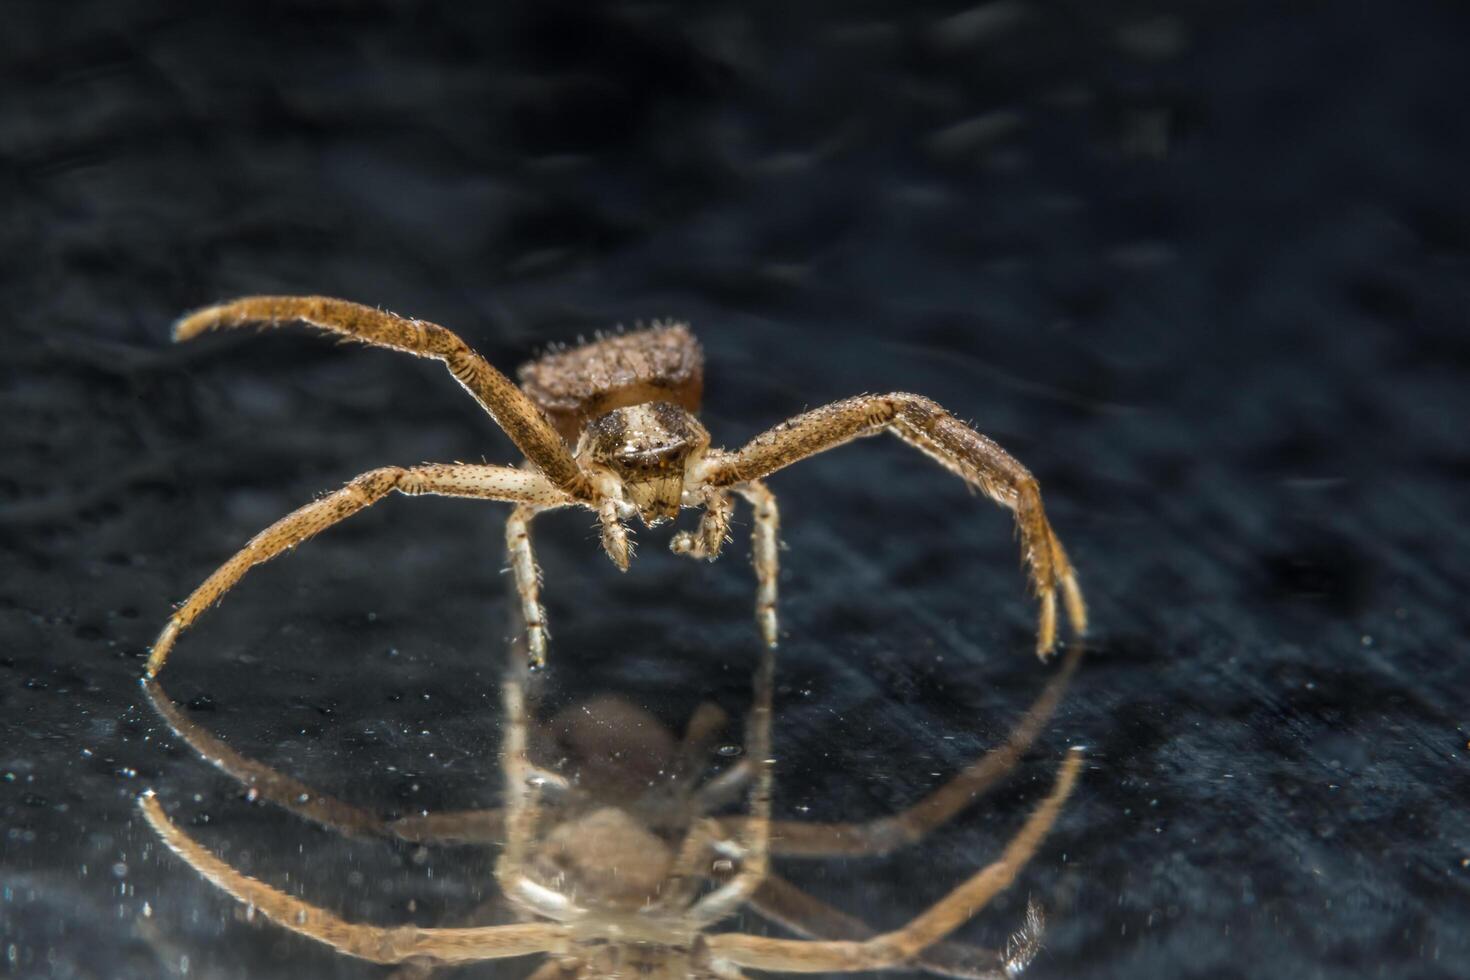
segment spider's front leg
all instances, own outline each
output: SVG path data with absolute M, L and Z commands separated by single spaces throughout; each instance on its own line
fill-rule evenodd
M 849 972 L 881 969 L 907 963 L 964 924 L 999 893 L 1009 887 L 1039 847 L 1059 815 L 1078 778 L 1083 759 L 1082 749 L 1074 747 L 1064 759 L 1050 793 L 1039 803 L 996 861 L 980 870 L 902 928 L 862 941 L 825 941 L 791 940 L 729 932 L 712 936 L 710 943 L 713 954 L 736 965 L 777 972 Z
M 175 324 L 174 340 L 185 341 L 210 331 L 250 326 L 273 327 L 299 322 L 365 343 L 443 362 L 452 375 L 506 433 L 522 453 L 563 495 L 586 502 L 592 489 L 589 478 L 575 462 L 572 452 L 538 406 L 505 375 L 491 365 L 451 330 L 429 321 L 406 318 L 361 304 L 322 296 L 250 296 L 196 311 Z
M 173 853 L 214 885 L 286 929 L 329 946 L 344 954 L 382 964 L 394 964 L 423 959 L 450 964 L 514 957 L 555 950 L 565 945 L 567 931 L 560 925 L 542 922 L 492 926 L 453 928 L 387 927 L 349 922 L 331 912 L 242 873 L 199 844 L 168 817 L 151 790 L 139 797 L 138 806 L 147 822 Z
M 756 618 L 766 646 L 772 648 L 778 643 L 777 598 L 779 535 L 779 513 L 774 494 L 760 481 L 752 480 L 736 489 L 753 506 L 755 519 L 752 531 L 752 558 L 757 578 Z
M 529 525 L 538 511 L 534 506 L 520 505 L 513 509 L 506 522 L 506 544 L 526 629 L 528 658 L 533 666 L 540 667 L 545 663 L 547 639 L 545 610 L 539 599 L 540 571 L 531 548 Z
M 704 475 L 707 486 L 724 487 L 747 484 L 798 461 L 856 439 L 888 430 L 1014 513 L 1032 583 L 1040 602 L 1036 652 L 1044 659 L 1056 643 L 1057 595 L 1061 594 L 1074 634 L 1083 636 L 1088 621 L 1085 602 L 1065 550 L 1049 524 L 1042 505 L 1039 484 L 1030 472 L 996 443 L 958 420 L 935 402 L 913 394 L 895 393 L 851 398 L 804 413 L 765 432 L 734 453 L 712 455 Z
M 533 504 L 542 509 L 565 506 L 574 502 L 541 473 L 533 470 L 458 463 L 454 464 L 427 464 L 409 468 L 387 467 L 369 471 L 348 482 L 345 486 L 298 509 L 259 533 L 197 587 L 168 620 L 154 644 L 146 668 L 147 676 L 156 676 L 163 667 L 179 635 L 236 584 L 249 569 L 292 548 L 396 491 L 407 495 L 441 495 Z

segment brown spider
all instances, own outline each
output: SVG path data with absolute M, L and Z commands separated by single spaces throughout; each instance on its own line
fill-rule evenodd
M 1077 646 L 1005 742 L 906 811 L 868 823 L 821 824 L 771 820 L 773 761 L 769 758 L 773 653 L 767 646 L 757 673 L 744 760 L 700 783 L 697 761 L 724 723 L 723 712 L 709 704 L 696 711 L 681 742 L 641 708 L 608 696 L 574 707 L 543 727 L 531 719 L 518 670 L 501 686 L 506 720 L 501 751 L 506 806 L 498 809 L 429 813 L 385 821 L 241 755 L 187 718 L 152 679 L 144 683 L 151 701 L 175 732 L 208 761 L 248 786 L 250 799 L 264 798 L 339 832 L 416 842 L 501 845 L 495 871 L 499 894 L 452 928 L 356 924 L 236 870 L 174 824 L 150 789 L 138 800 L 146 820 L 174 853 L 219 888 L 281 926 L 354 957 L 403 967 L 394 977 L 424 976 L 436 966 L 548 953 L 531 980 L 587 980 L 592 977 L 737 978 L 742 967 L 781 972 L 839 972 L 911 965 L 942 976 L 999 980 L 1023 971 L 1039 948 L 1043 918 L 1034 904 L 1004 951 L 982 949 L 945 939 L 1015 879 L 1045 838 L 1073 787 L 1083 758 L 1079 748 L 1068 753 L 1052 788 L 994 862 L 977 872 L 903 927 L 877 936 L 862 922 L 800 891 L 769 868 L 769 856 L 815 857 L 881 854 L 917 841 L 964 809 L 1012 769 L 1053 712 L 1081 655 Z M 805 939 L 708 931 L 743 905 Z M 528 750 L 536 734 L 557 736 L 555 767 L 535 765 Z M 749 791 L 748 814 L 719 818 L 708 815 Z M 508 911 L 518 922 L 486 926 Z
M 697 530 L 675 533 L 670 546 L 676 554 L 714 560 L 725 542 L 733 510 L 732 491 L 754 506 L 753 550 L 758 586 L 756 616 L 766 645 L 776 645 L 777 506 L 761 478 L 798 461 L 863 436 L 890 431 L 1016 514 L 1024 555 L 1040 605 L 1037 654 L 1045 659 L 1056 643 L 1056 593 L 1063 595 L 1072 628 L 1079 637 L 1086 629 L 1086 608 L 1067 555 L 1046 519 L 1036 479 L 1003 449 L 924 397 L 903 393 L 858 396 L 811 410 L 773 427 L 733 453 L 711 448 L 709 434 L 694 416 L 702 397 L 702 350 L 686 326 L 677 324 L 617 335 L 543 357 L 520 368 L 520 389 L 449 330 L 431 322 L 407 319 L 360 304 L 324 297 L 250 297 L 197 311 L 176 324 L 174 338 L 183 341 L 213 329 L 300 322 L 364 342 L 443 361 L 453 375 L 505 431 L 527 460 L 523 468 L 457 463 L 373 469 L 266 528 L 204 581 L 172 615 L 153 646 L 146 668 L 150 677 L 161 671 L 177 636 L 254 567 L 394 492 L 493 499 L 515 503 L 506 527 L 507 544 L 525 621 L 531 663 L 544 664 L 547 633 L 529 534 L 530 519 L 542 511 L 581 505 L 598 513 L 604 550 L 619 569 L 627 570 L 631 551 L 624 522 L 636 515 L 649 527 L 676 517 L 681 507 L 704 508 Z

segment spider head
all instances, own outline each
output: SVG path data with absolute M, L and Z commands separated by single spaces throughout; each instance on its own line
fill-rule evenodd
M 621 481 L 627 498 L 638 510 L 645 524 L 651 527 L 677 516 L 682 500 L 688 464 L 697 459 L 709 445 L 710 435 L 688 410 L 668 402 L 651 402 L 615 409 L 592 420 L 585 429 L 579 452 L 615 473 Z

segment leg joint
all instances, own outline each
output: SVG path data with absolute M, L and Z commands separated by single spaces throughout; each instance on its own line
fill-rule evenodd
M 400 467 L 384 467 L 366 472 L 349 482 L 348 487 L 355 489 L 367 496 L 371 502 L 378 499 L 395 489 L 400 489 L 407 493 L 415 492 L 404 485 L 411 481 L 410 471 Z

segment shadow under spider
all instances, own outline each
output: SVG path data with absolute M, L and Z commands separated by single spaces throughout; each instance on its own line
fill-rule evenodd
M 1034 904 L 1004 950 L 986 949 L 945 939 L 1013 881 L 1039 847 L 1074 786 L 1083 759 L 1079 747 L 1068 751 L 1050 793 L 1034 809 L 1000 855 L 907 924 L 884 934 L 795 887 L 768 867 L 771 855 L 798 858 L 877 855 L 920 842 L 1008 774 L 1054 712 L 1082 656 L 1076 645 L 1007 738 L 929 795 L 899 813 L 869 822 L 815 823 L 770 819 L 773 773 L 770 745 L 774 651 L 767 647 L 757 668 L 743 760 L 701 782 L 702 761 L 727 720 L 721 708 L 701 704 L 678 737 L 642 709 L 617 696 L 597 696 L 542 723 L 527 706 L 525 672 L 512 666 L 501 686 L 505 720 L 500 759 L 505 787 L 502 807 L 385 818 L 327 795 L 234 750 L 188 718 L 152 678 L 143 683 L 154 708 L 195 752 L 262 798 L 341 834 L 415 842 L 493 845 L 501 848 L 494 873 L 500 893 L 451 927 L 356 924 L 238 871 L 175 825 L 150 789 L 138 800 L 145 818 L 172 851 L 213 884 L 277 924 L 354 957 L 398 966 L 394 978 L 425 977 L 438 966 L 547 953 L 533 980 L 619 976 L 735 978 L 743 967 L 779 972 L 842 972 L 906 966 L 953 978 L 1012 978 L 1027 966 L 1041 945 L 1042 915 Z M 788 939 L 708 930 L 743 906 L 801 938 Z M 531 758 L 531 736 L 558 737 L 574 761 L 566 774 L 537 765 Z M 713 816 L 743 797 L 748 801 L 739 816 Z M 507 909 L 518 922 L 484 926 Z M 641 767 L 609 764 L 618 757 L 646 761 Z

